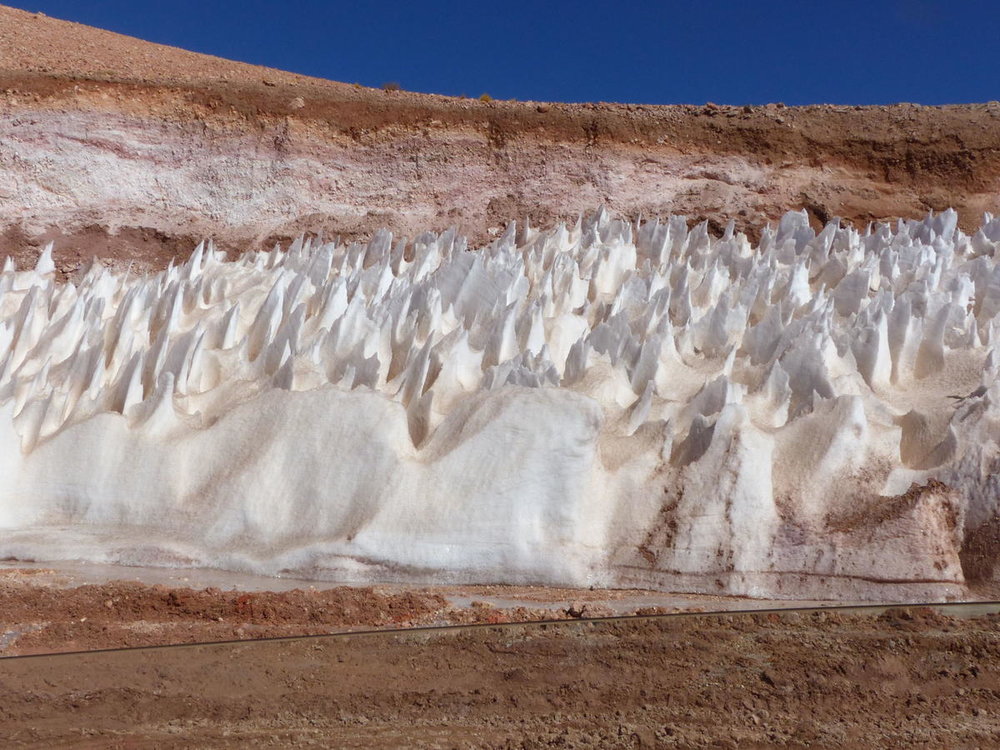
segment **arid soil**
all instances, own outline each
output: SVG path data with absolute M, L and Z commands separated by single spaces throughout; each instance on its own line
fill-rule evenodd
M 996 747 L 1000 725 L 1000 618 L 953 619 L 928 610 L 895 610 L 876 617 L 827 613 L 683 617 L 429 631 L 2 660 L 0 723 L 4 747 L 162 748 L 169 747 L 427 747 L 431 748 L 652 747 L 912 747 L 953 748 Z
M 179 643 L 328 633 L 356 628 L 399 627 L 428 621 L 446 612 L 448 603 L 438 595 L 415 593 L 385 594 L 366 588 L 337 588 L 322 590 L 279 592 L 225 592 L 211 588 L 199 590 L 162 587 L 123 582 L 111 582 L 66 589 L 8 584 L 0 587 L 0 624 L 7 643 L 0 645 L 0 654 L 9 655 Z
M 625 614 L 657 614 L 768 606 L 735 598 L 671 595 L 653 591 L 559 589 L 548 587 L 502 586 L 401 586 L 359 587 L 312 585 L 284 590 L 222 589 L 214 585 L 199 588 L 122 580 L 76 585 L 66 575 L 48 568 L 0 568 L 0 657 L 71 651 L 325 634 L 355 630 L 467 624 L 484 624 L 602 617 Z
M 361 239 L 383 225 L 411 237 L 418 231 L 456 226 L 480 243 L 513 218 L 544 225 L 604 205 L 626 216 L 681 213 L 719 229 L 731 218 L 751 235 L 788 209 L 805 208 L 817 223 L 838 216 L 855 223 L 896 216 L 913 217 L 950 206 L 959 209 L 962 227 L 973 229 L 984 210 L 1000 210 L 1000 103 L 938 107 L 761 106 L 581 104 L 470 100 L 336 83 L 191 53 L 0 6 L 0 252 L 14 253 L 20 263 L 32 263 L 42 243 L 54 238 L 61 271 L 67 276 L 94 255 L 133 264 L 138 270 L 161 268 L 173 255 L 186 255 L 200 237 L 211 237 L 228 250 L 259 246 L 308 231 Z

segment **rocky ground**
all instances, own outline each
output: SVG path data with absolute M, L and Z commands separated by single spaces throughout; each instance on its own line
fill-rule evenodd
M 824 613 L 711 616 L 493 627 L 41 657 L 4 660 L 0 692 L 0 725 L 5 747 L 419 747 L 440 748 L 830 747 L 845 748 L 904 747 L 959 748 L 995 747 L 1000 731 L 1000 618 L 994 615 L 959 620 L 927 609 L 903 609 L 872 616 Z
M 626 216 L 681 213 L 719 229 L 731 218 L 751 235 L 788 209 L 805 208 L 817 223 L 838 215 L 855 224 L 896 216 L 913 217 L 954 205 L 966 230 L 976 227 L 983 210 L 1000 210 L 1000 105 L 852 107 L 718 106 L 710 103 L 679 106 L 484 101 L 375 89 L 306 77 L 187 52 L 0 6 L 0 252 L 11 253 L 22 263 L 32 263 L 42 243 L 54 239 L 61 270 L 67 275 L 95 254 L 143 269 L 161 268 L 173 255 L 186 255 L 198 239 L 211 236 L 230 250 L 259 246 L 309 231 L 362 239 L 382 225 L 407 235 L 456 224 L 476 242 L 484 241 L 513 218 L 545 225 L 603 204 Z

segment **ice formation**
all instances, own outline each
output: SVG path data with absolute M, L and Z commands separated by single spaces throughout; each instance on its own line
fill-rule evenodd
M 0 276 L 0 557 L 196 566 L 352 580 L 494 581 L 660 588 L 767 596 L 946 596 L 961 593 L 967 580 L 995 578 L 1000 424 L 997 341 L 1000 330 L 1000 220 L 989 217 L 972 237 L 957 229 L 954 211 L 860 231 L 831 223 L 816 234 L 803 213 L 789 213 L 754 246 L 730 227 L 721 239 L 681 218 L 629 223 L 600 211 L 571 227 L 510 229 L 489 246 L 472 252 L 454 231 L 397 242 L 387 232 L 351 246 L 309 240 L 228 261 L 208 243 L 181 266 L 140 278 L 94 266 L 75 284 L 57 283 L 48 250 L 33 271 L 18 271 L 8 262 Z

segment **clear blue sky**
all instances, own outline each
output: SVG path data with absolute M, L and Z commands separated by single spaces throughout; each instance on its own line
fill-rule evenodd
M 443 94 L 560 101 L 617 101 L 643 103 L 824 103 L 872 104 L 905 101 L 931 104 L 1000 100 L 1000 0 L 883 0 L 827 2 L 816 0 L 684 0 L 656 2 L 578 0 L 571 2 L 538 0 L 349 2 L 308 0 L 218 2 L 211 0 L 0 0 L 18 7 L 196 51 L 327 78 L 376 86 L 393 81 L 410 90 Z

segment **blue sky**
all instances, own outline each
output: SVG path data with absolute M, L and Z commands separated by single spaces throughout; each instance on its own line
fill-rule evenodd
M 825 2 L 814 0 L 760 2 L 727 0 L 527 2 L 523 0 L 480 2 L 389 0 L 373 2 L 171 0 L 165 3 L 136 0 L 0 0 L 18 7 L 196 51 L 327 78 L 376 86 L 395 81 L 408 90 L 443 94 L 560 101 L 759 104 L 768 102 L 873 104 L 905 101 L 931 104 L 1000 100 L 1000 0 L 885 0 Z

